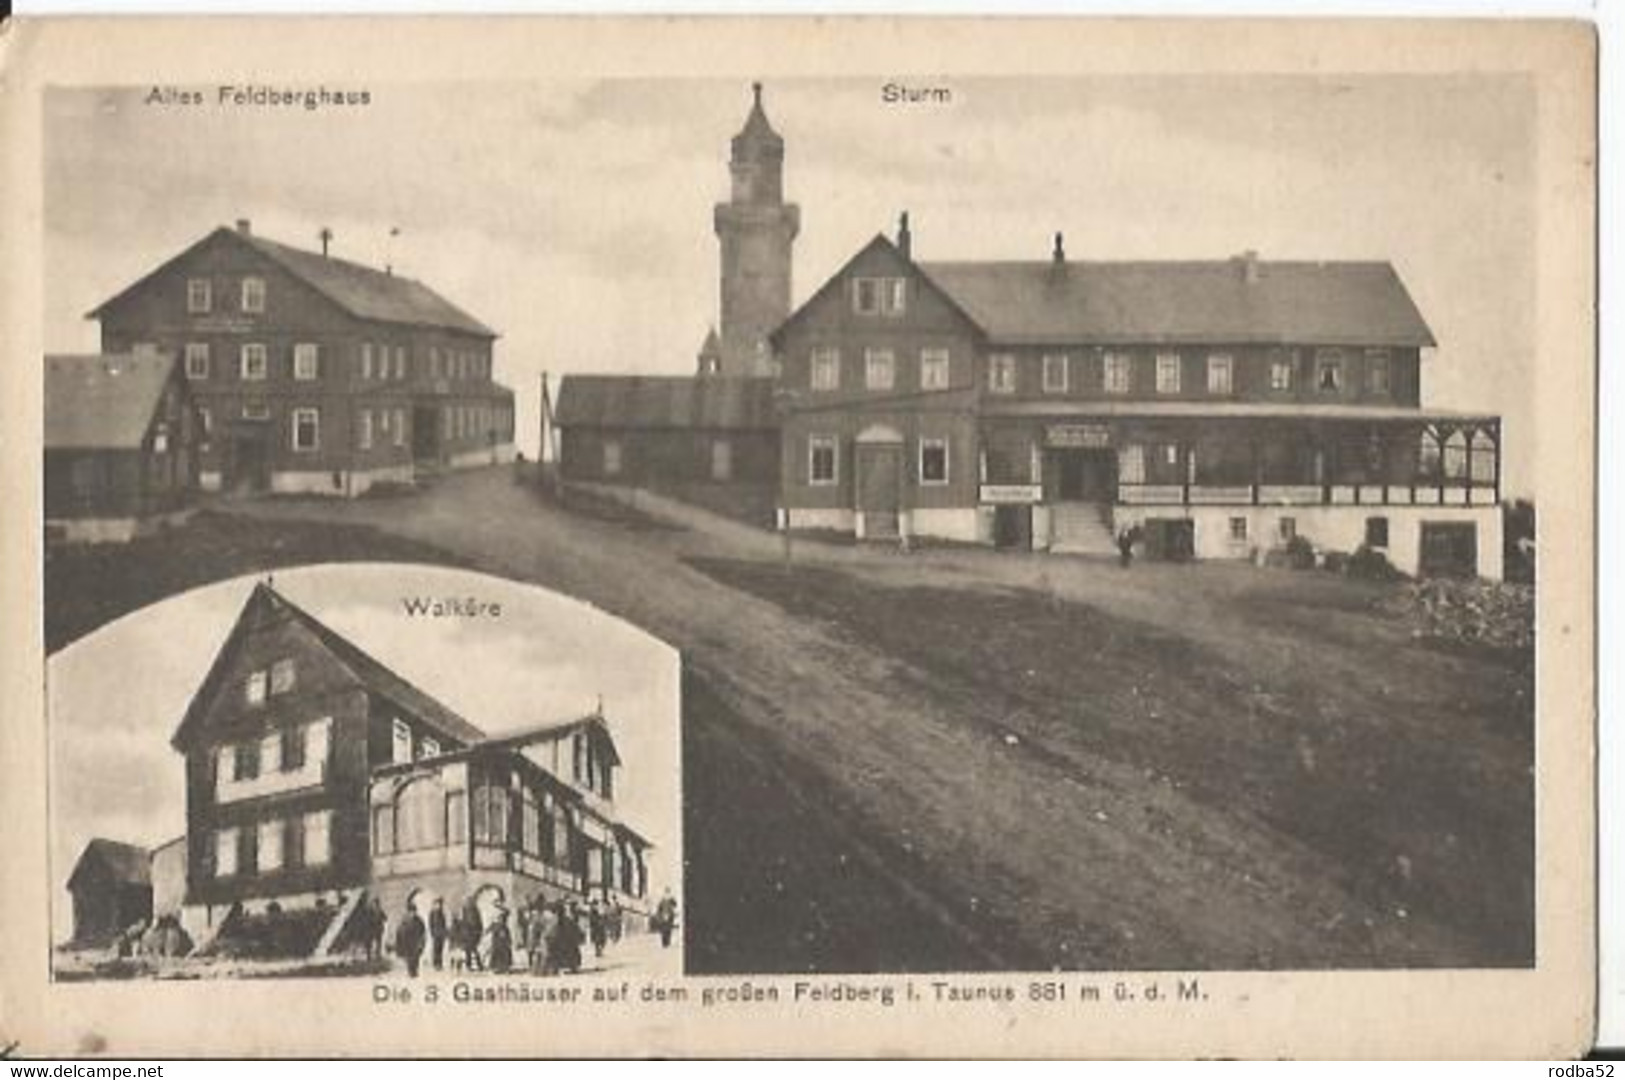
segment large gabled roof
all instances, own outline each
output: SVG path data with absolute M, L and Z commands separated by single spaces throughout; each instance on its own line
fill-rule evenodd
M 139 354 L 46 355 L 45 360 L 43 444 L 45 449 L 136 449 L 141 448 L 174 370 L 175 360 L 171 355 Z
M 68 880 L 70 890 L 79 877 L 97 864 L 105 867 L 113 880 L 123 884 L 150 885 L 150 852 L 146 849 L 135 845 L 98 837 L 89 841 L 77 862 Z
M 561 721 L 549 721 L 515 731 L 495 736 L 487 740 L 485 746 L 500 746 L 521 747 L 535 742 L 554 741 L 568 736 L 577 731 L 585 730 L 597 733 L 608 747 L 614 764 L 621 764 L 620 756 L 607 722 L 600 712 Z
M 262 582 L 254 589 L 173 736 L 171 743 L 179 749 L 214 696 L 239 639 L 263 618 L 277 612 L 285 612 L 311 631 L 367 689 L 385 698 L 449 738 L 462 743 L 477 743 L 487 738 L 484 732 L 447 706 L 413 684 Z
M 1435 339 L 1392 265 L 1386 262 L 1227 261 L 1063 262 L 921 262 L 918 269 L 959 304 L 995 343 L 1235 343 L 1319 345 L 1432 346 Z
M 775 380 L 769 377 L 717 376 L 637 376 L 569 375 L 562 377 L 553 419 L 562 427 L 593 428 L 645 428 L 731 430 L 770 429 L 775 426 L 774 397 Z
M 351 261 L 295 247 L 238 230 L 220 227 L 91 311 L 89 317 L 100 317 L 103 311 L 200 246 L 221 236 L 255 250 L 355 317 L 384 323 L 447 329 L 487 337 L 497 336 L 493 330 L 424 284 L 413 279 Z

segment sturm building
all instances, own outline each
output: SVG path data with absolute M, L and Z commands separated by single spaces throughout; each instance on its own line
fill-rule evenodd
M 353 496 L 380 482 L 406 483 L 443 469 L 508 460 L 513 454 L 513 393 L 492 378 L 495 332 L 433 290 L 409 278 L 328 255 L 300 249 L 255 235 L 246 220 L 233 228 L 218 228 L 89 313 L 100 321 L 103 351 L 114 353 L 163 353 L 176 357 L 205 423 L 198 478 L 204 490 L 296 492 Z
M 1454 571 L 1501 577 L 1499 418 L 1421 407 L 1423 355 L 1435 340 L 1392 265 L 1380 262 L 1273 262 L 1249 252 L 1228 260 L 1197 262 L 1072 262 L 1058 233 L 1048 260 L 977 262 L 916 262 L 906 214 L 895 242 L 877 235 L 775 332 L 782 412 L 782 527 L 836 529 L 862 538 L 931 537 L 1051 552 L 1111 552 L 1116 535 L 1137 527 L 1152 555 L 1244 559 L 1300 540 L 1326 550 L 1379 549 L 1406 572 Z
M 252 592 L 171 740 L 185 760 L 186 808 L 184 922 L 193 936 L 206 941 L 234 912 L 303 911 L 322 922 L 310 932 L 318 951 L 338 943 L 349 918 L 361 903 L 376 898 L 393 914 L 415 895 L 421 911 L 437 896 L 451 907 L 477 897 L 508 904 L 570 898 L 610 901 L 637 918 L 647 912 L 649 841 L 616 816 L 621 762 L 606 719 L 599 713 L 492 737 L 263 583 Z

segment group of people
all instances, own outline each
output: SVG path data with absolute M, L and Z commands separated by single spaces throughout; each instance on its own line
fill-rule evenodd
M 426 921 L 418 912 L 416 899 L 410 896 L 395 929 L 393 947 L 412 978 L 418 975 L 426 950 L 433 970 L 443 970 L 449 961 L 452 971 L 487 971 L 500 974 L 524 969 L 537 976 L 579 972 L 583 967 L 583 947 L 590 944 L 595 960 L 624 935 L 625 914 L 617 904 L 596 899 L 583 903 L 573 898 L 548 901 L 538 894 L 518 909 L 517 926 L 510 926 L 508 908 L 499 904 L 488 921 L 474 896 L 449 917 L 443 900 L 434 898 Z M 361 910 L 361 933 L 369 958 L 381 958 L 386 918 L 381 902 L 375 897 Z M 677 904 L 668 891 L 661 900 L 651 924 L 668 946 Z M 523 951 L 523 963 L 516 963 L 516 948 Z

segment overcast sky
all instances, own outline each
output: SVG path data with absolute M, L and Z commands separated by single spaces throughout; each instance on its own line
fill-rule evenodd
M 801 301 L 876 231 L 892 231 L 899 210 L 910 209 L 918 258 L 1045 258 L 1057 229 L 1074 259 L 1221 258 L 1252 247 L 1267 258 L 1388 259 L 1396 266 L 1441 343 L 1423 372 L 1426 405 L 1498 411 L 1507 418 L 1509 490 L 1526 491 L 1533 452 L 1534 93 L 1520 76 L 1374 77 L 1228 76 L 941 80 L 954 94 L 950 105 L 883 106 L 879 80 L 779 80 L 766 87 L 767 112 L 787 142 L 786 195 L 803 209 L 794 265 L 796 299 Z M 47 94 L 46 342 L 53 351 L 94 348 L 97 330 L 82 314 L 216 226 L 247 216 L 264 235 L 314 249 L 322 225 L 335 230 L 334 252 L 421 278 L 499 331 L 497 374 L 518 392 L 522 443 L 533 453 L 540 372 L 687 373 L 717 306 L 718 259 L 711 205 L 727 196 L 726 149 L 748 110 L 749 86 L 734 80 L 611 81 L 372 86 L 370 107 L 313 111 L 143 105 L 148 88 Z
M 674 650 L 630 625 L 577 601 L 541 589 L 462 571 L 408 565 L 350 564 L 275 571 L 274 587 L 289 599 L 491 735 L 592 712 L 599 697 L 624 762 L 615 798 L 622 817 L 656 844 L 650 866 L 652 890 L 679 885 L 679 660 Z M 47 667 L 53 880 L 63 886 L 87 840 L 99 836 L 153 847 L 185 832 L 184 760 L 168 742 L 259 576 L 198 588 L 121 619 L 51 656 Z M 504 613 L 496 620 L 412 618 L 403 614 L 402 597 L 469 597 L 502 603 Z M 53 931 L 59 941 L 72 933 L 67 892 L 53 893 Z

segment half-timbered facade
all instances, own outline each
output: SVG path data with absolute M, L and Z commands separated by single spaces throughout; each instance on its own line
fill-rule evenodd
M 781 524 L 788 529 L 834 529 L 864 538 L 933 537 L 1046 551 L 1112 552 L 1115 536 L 1137 525 L 1154 555 L 1246 558 L 1302 539 L 1324 550 L 1381 549 L 1401 568 L 1500 575 L 1500 425 L 1498 417 L 1422 407 L 1422 355 L 1435 341 L 1395 270 L 1387 263 L 1266 262 L 1252 254 L 1211 262 L 1073 263 L 1057 235 L 1051 259 L 1033 262 L 916 262 L 905 217 L 896 242 L 877 235 L 773 334 L 782 376 Z
M 614 745 L 602 716 L 496 740 L 262 583 L 251 595 L 173 737 L 185 759 L 187 804 L 185 903 L 194 926 L 211 927 L 236 904 L 250 911 L 274 901 L 285 909 L 335 901 L 334 912 L 366 895 L 396 906 L 412 891 L 458 899 L 493 884 L 514 898 L 552 891 L 581 895 L 610 888 L 631 907 L 648 887 L 642 854 L 650 845 L 613 816 Z M 638 868 L 622 890 L 622 864 L 600 853 L 608 848 Z M 557 740 L 566 740 L 576 757 L 544 752 Z
M 423 472 L 510 459 L 513 452 L 513 394 L 493 378 L 494 331 L 426 286 L 403 276 L 256 236 L 247 221 L 217 229 L 89 313 L 100 322 L 104 351 L 163 351 L 177 357 L 207 425 L 199 478 L 204 489 L 356 495 L 378 482 L 409 483 Z

